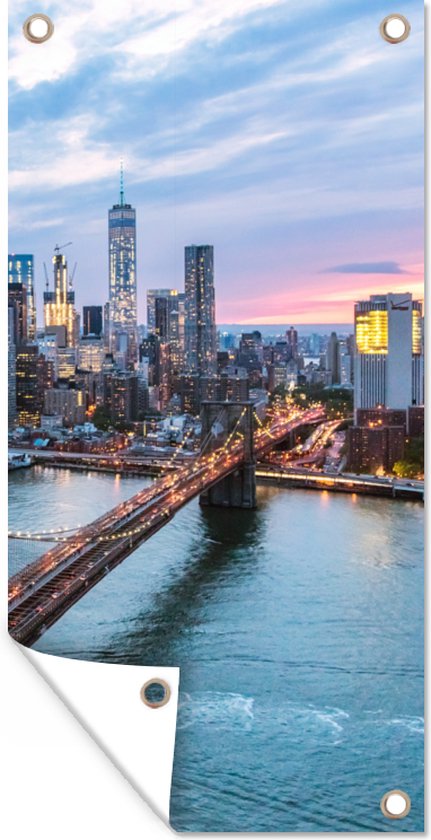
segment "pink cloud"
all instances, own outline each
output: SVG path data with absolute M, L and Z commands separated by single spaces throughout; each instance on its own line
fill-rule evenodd
M 403 275 L 385 276 L 375 275 L 356 276 L 353 285 L 351 275 L 327 275 L 324 282 L 319 278 L 298 278 L 295 288 L 252 297 L 230 300 L 224 295 L 218 296 L 217 318 L 220 323 L 287 323 L 347 323 L 352 321 L 354 302 L 359 299 L 367 298 L 372 294 L 394 292 L 410 292 L 418 299 L 423 299 L 423 276 L 420 272 L 420 266 L 414 265 L 415 273 L 407 277 Z M 274 277 L 271 283 L 267 280 L 259 278 L 249 285 L 259 289 L 267 289 L 274 285 Z

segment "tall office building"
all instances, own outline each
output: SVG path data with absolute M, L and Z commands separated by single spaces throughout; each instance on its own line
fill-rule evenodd
M 157 297 L 155 300 L 155 327 L 154 332 L 159 337 L 162 342 L 169 342 L 170 322 L 170 314 L 169 299 L 165 297 Z
M 39 426 L 43 400 L 43 392 L 39 387 L 38 364 L 39 352 L 37 344 L 25 344 L 17 348 L 16 357 L 16 405 L 19 425 L 35 427 Z
M 163 299 L 172 300 L 171 309 L 176 303 L 179 292 L 175 289 L 162 288 L 160 289 L 148 289 L 147 294 L 147 322 L 148 334 L 155 332 L 156 326 L 156 299 Z
M 216 333 L 215 310 L 214 271 L 214 259 L 213 246 L 207 245 L 192 245 L 185 248 L 185 358 L 187 370 L 204 373 L 216 371 Z
M 26 287 L 27 297 L 27 335 L 32 340 L 36 337 L 36 314 L 34 284 L 34 256 L 31 254 L 10 254 L 8 258 L 8 284 L 19 284 Z
M 28 326 L 27 309 L 28 299 L 26 287 L 20 283 L 8 283 L 8 311 L 12 319 L 11 333 L 13 342 L 18 345 L 26 341 L 28 337 Z
M 109 210 L 109 323 L 111 338 L 117 331 L 129 333 L 133 338 L 133 342 L 136 343 L 137 318 L 136 256 L 136 210 L 129 204 L 125 203 L 124 198 L 123 167 L 121 165 L 120 196 L 120 201 Z
M 109 302 L 106 302 L 103 307 L 103 328 L 104 344 L 106 352 L 111 352 L 110 327 L 110 306 Z
M 298 355 L 298 332 L 292 325 L 286 332 L 286 338 L 288 346 L 288 353 L 290 358 L 296 359 Z
M 249 371 L 260 369 L 263 361 L 263 349 L 262 334 L 257 330 L 250 333 L 242 333 L 239 344 L 238 357 L 238 362 L 239 366 L 244 367 Z
M 184 367 L 184 352 L 185 348 L 184 339 L 185 311 L 185 293 L 177 293 L 176 297 L 171 301 L 172 305 L 170 313 L 169 339 L 170 349 L 171 368 L 174 373 L 179 373 Z
M 164 342 L 169 343 L 170 369 L 177 374 L 183 366 L 184 358 L 184 294 L 175 289 L 150 289 L 147 293 L 147 317 L 148 335 L 155 334 Z
M 326 357 L 327 385 L 333 385 L 341 383 L 341 356 L 340 344 L 336 332 L 331 332 L 328 342 L 326 353 Z
M 103 331 L 103 323 L 102 306 L 83 306 L 83 335 L 85 336 L 90 335 L 101 336 Z
M 11 429 L 15 426 L 17 418 L 16 382 L 16 349 L 14 344 L 9 341 L 8 344 L 8 428 Z
M 44 293 L 44 313 L 45 329 L 63 327 L 65 331 L 65 346 L 70 347 L 76 347 L 79 339 L 79 319 L 75 307 L 75 293 L 69 286 L 67 263 L 65 255 L 57 251 L 52 259 L 54 271 L 54 291 L 47 289 Z
M 421 405 L 423 401 L 423 344 L 422 305 L 420 301 L 413 300 L 410 293 L 390 293 L 379 295 L 372 295 L 368 301 L 360 301 L 355 304 L 355 344 L 354 399 L 355 411 L 361 408 L 373 408 L 378 405 L 393 409 L 406 409 L 412 405 Z

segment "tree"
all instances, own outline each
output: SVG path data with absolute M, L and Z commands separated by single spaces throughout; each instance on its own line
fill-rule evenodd
M 104 406 L 97 406 L 94 412 L 92 417 L 92 421 L 97 428 L 102 431 L 106 431 L 110 428 L 112 424 L 110 415 Z
M 281 384 L 274 388 L 270 395 L 269 399 L 271 404 L 278 399 L 284 401 L 288 393 L 287 389 L 286 389 L 285 385 Z
M 398 477 L 403 478 L 417 478 L 418 474 L 418 467 L 417 463 L 411 461 L 405 460 L 400 460 L 395 462 L 393 466 L 393 471 Z
M 413 478 L 422 477 L 424 473 L 424 438 L 422 437 L 413 437 L 408 440 L 406 445 L 404 458 L 394 463 L 393 468 L 393 472 L 400 477 L 405 478 Z

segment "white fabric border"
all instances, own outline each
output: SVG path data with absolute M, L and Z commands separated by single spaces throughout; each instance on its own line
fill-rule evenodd
M 169 809 L 175 740 L 179 682 L 179 668 L 172 668 L 98 663 L 47 655 L 19 645 L 21 650 L 105 753 L 163 821 L 169 825 Z M 166 705 L 154 709 L 145 705 L 140 698 L 140 690 L 146 681 L 158 677 L 166 681 L 171 688 L 171 697 Z

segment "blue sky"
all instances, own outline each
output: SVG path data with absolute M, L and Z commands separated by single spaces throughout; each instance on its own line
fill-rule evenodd
M 423 5 L 415 0 L 403 0 L 397 7 L 412 23 L 411 37 L 400 45 L 388 45 L 378 34 L 380 20 L 395 9 L 392 3 L 375 0 L 168 0 L 151 4 L 135 0 L 76 0 L 67 10 L 63 2 L 42 2 L 37 5 L 54 19 L 55 36 L 43 45 L 31 45 L 21 35 L 22 21 L 34 11 L 34 3 L 17 1 L 11 10 L 10 109 L 10 251 L 35 253 L 39 323 L 42 319 L 43 261 L 49 262 L 55 243 L 74 242 L 68 250 L 70 264 L 78 262 L 75 283 L 78 305 L 104 303 L 108 295 L 107 210 L 118 198 L 118 166 L 123 155 L 126 168 L 126 198 L 138 212 L 138 300 L 140 320 L 145 320 L 145 289 L 160 286 L 183 287 L 183 248 L 193 242 L 215 245 L 217 315 L 219 322 L 291 323 L 350 321 L 353 300 L 374 291 L 405 290 L 420 294 L 422 279 Z

